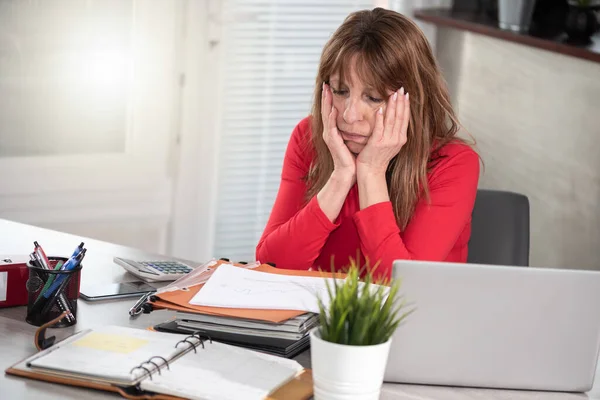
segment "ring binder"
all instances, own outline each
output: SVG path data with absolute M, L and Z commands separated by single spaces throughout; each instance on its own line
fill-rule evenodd
M 212 344 L 212 339 L 209 335 L 202 331 L 199 330 L 192 332 L 191 336 L 195 337 L 197 334 L 199 340 L 202 341 L 202 337 L 200 335 L 201 333 L 208 338 L 210 343 Z
M 132 368 L 130 371 L 130 373 L 137 369 L 144 369 L 147 373 L 147 374 L 150 378 L 152 381 L 152 373 L 148 368 L 144 367 L 144 364 L 151 364 L 155 366 L 154 370 L 160 375 L 162 375 L 161 370 L 162 366 L 166 366 L 167 370 L 170 370 L 169 364 L 168 362 L 164 357 L 160 356 L 153 356 L 148 360 L 143 362 L 137 366 Z M 163 365 L 158 365 L 156 362 L 152 361 L 155 357 L 163 361 Z
M 195 353 L 197 353 L 197 349 L 198 345 L 202 345 L 203 350 L 204 348 L 204 340 L 203 340 L 201 335 L 201 331 L 195 331 L 190 335 L 176 343 L 175 348 L 177 348 L 180 343 L 185 342 L 191 344 L 189 345 L 193 347 Z M 199 343 L 195 344 L 187 340 L 190 339 L 197 339 Z M 212 339 L 209 335 L 203 334 L 209 339 L 209 341 L 212 345 Z
M 200 335 L 201 331 L 196 331 L 191 334 L 191 337 L 196 337 L 194 336 L 198 335 L 198 339 L 202 345 L 202 346 L 204 350 L 204 341 L 203 341 L 201 336 Z M 205 334 L 204 334 L 209 340 L 209 341 L 212 345 L 212 339 L 209 335 Z
M 154 364 L 152 365 L 156 366 L 156 370 L 160 376 L 161 374 L 160 367 L 155 362 L 151 361 L 151 359 L 149 360 L 142 364 L 142 365 L 146 363 L 150 364 Z
M 222 393 L 239 398 L 259 398 L 296 400 L 309 398 L 312 393 L 312 381 L 309 373 L 298 362 L 267 355 L 259 355 L 254 351 L 218 342 L 204 336 L 204 332 L 195 330 L 186 335 L 185 340 L 180 337 L 169 342 L 169 335 L 127 327 L 108 326 L 79 332 L 45 350 L 41 351 L 10 367 L 6 372 L 8 374 L 52 382 L 117 392 L 126 398 L 151 399 L 209 398 L 216 393 Z M 97 364 L 79 350 L 81 345 L 93 347 L 104 354 L 103 360 Z M 191 356 L 192 348 L 197 349 L 201 345 L 205 347 L 206 357 L 199 353 Z M 179 339 L 187 344 L 177 350 L 172 347 Z M 110 343 L 104 340 L 105 336 L 115 337 Z M 122 351 L 125 347 L 133 349 L 128 352 Z M 165 367 L 171 371 L 163 374 Z M 133 367 L 130 360 L 136 360 Z M 182 357 L 184 362 L 177 363 Z
M 130 373 L 137 369 L 143 369 L 148 372 L 147 373 L 147 374 L 150 378 L 152 381 L 152 376 L 151 372 L 147 368 L 142 366 L 143 364 L 143 363 L 138 366 L 135 367 L 130 370 Z
M 193 336 L 189 336 L 180 341 L 176 343 L 175 348 L 178 348 L 178 345 L 183 342 L 186 342 L 190 344 L 193 349 L 196 354 L 197 352 L 196 347 L 198 346 L 191 342 L 187 340 L 190 338 L 193 338 Z M 202 342 L 201 340 L 200 342 Z
M 163 357 L 159 356 L 154 356 L 152 357 L 151 357 L 149 361 L 153 359 L 154 358 L 158 358 L 162 360 L 163 360 L 164 364 L 165 366 L 166 364 L 167 370 L 170 370 L 169 364 L 167 360 Z

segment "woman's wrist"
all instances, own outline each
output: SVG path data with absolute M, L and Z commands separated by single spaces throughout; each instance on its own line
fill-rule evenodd
M 336 187 L 342 188 L 342 189 L 347 187 L 348 191 L 349 191 L 356 181 L 356 171 L 350 169 L 346 170 L 342 170 L 334 169 L 331 175 L 329 180 L 335 182 Z
M 338 216 L 355 179 L 354 175 L 350 173 L 351 171 L 339 171 L 334 170 L 326 184 L 317 195 L 317 201 L 322 211 L 332 223 L 335 221 Z
M 372 205 L 390 200 L 388 190 L 385 171 L 384 170 L 380 170 L 368 168 L 357 168 L 357 178 L 360 209 L 364 209 Z

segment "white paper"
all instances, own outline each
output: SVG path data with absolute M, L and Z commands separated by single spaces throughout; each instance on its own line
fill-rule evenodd
M 216 342 L 206 342 L 204 347 L 198 347 L 197 353 L 189 352 L 183 357 L 172 363 L 169 370 L 165 370 L 159 375 L 154 375 L 152 380 L 146 379 L 141 384 L 142 389 L 192 399 L 205 399 L 260 400 L 265 398 L 269 393 L 295 376 L 302 370 L 301 364 L 293 360 L 257 352 Z
M 80 373 L 117 381 L 128 382 L 143 374 L 145 370 L 135 369 L 132 374 L 131 369 L 155 356 L 160 356 L 168 360 L 172 359 L 175 355 L 183 350 L 184 346 L 175 347 L 176 341 L 172 334 L 117 326 L 103 326 L 97 328 L 76 340 L 65 344 L 59 343 L 55 349 L 42 357 L 31 361 L 31 366 L 66 372 L 76 371 Z
M 157 289 L 157 293 L 161 293 L 180 290 L 184 288 L 189 288 L 201 284 L 206 283 L 215 270 L 212 267 L 217 264 L 217 260 L 212 260 L 205 264 L 197 267 L 192 271 L 173 282 L 161 288 Z M 239 268 L 255 268 L 260 265 L 257 261 L 251 264 L 247 264 Z M 229 266 L 233 264 L 225 264 Z
M 329 281 L 329 286 L 333 289 L 334 278 L 280 275 L 253 270 L 248 270 L 232 266 L 224 265 L 219 267 L 200 291 L 189 301 L 194 305 L 235 308 L 298 310 L 319 313 L 317 298 L 321 298 L 326 309 L 330 301 L 325 281 Z
M 0 301 L 6 301 L 7 297 L 7 291 L 8 287 L 7 286 L 8 272 L 6 271 L 4 272 L 0 272 Z

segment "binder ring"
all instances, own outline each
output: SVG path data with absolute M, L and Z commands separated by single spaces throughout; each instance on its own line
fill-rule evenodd
M 199 332 L 195 332 L 189 337 L 192 338 L 197 338 L 202 346 L 203 350 L 205 348 L 203 339 L 201 337 Z
M 195 337 L 197 334 L 198 339 L 202 342 L 203 342 L 201 335 L 202 332 L 204 334 L 202 335 L 209 339 L 209 341 L 212 345 L 212 338 L 207 334 L 202 331 L 196 331 L 190 336 Z
M 161 374 L 161 373 L 159 365 L 154 362 L 150 360 L 147 361 L 143 363 L 142 364 L 142 365 L 147 363 L 149 364 L 153 364 L 156 368 L 156 370 L 160 376 Z
M 183 342 L 187 342 L 193 348 L 195 353 L 197 353 L 196 346 L 195 344 L 187 340 L 190 338 L 188 337 L 178 342 L 177 343 L 175 346 L 177 348 L 179 344 Z
M 147 373 L 151 380 L 152 380 L 152 375 L 150 371 L 145 367 L 141 365 L 135 367 L 130 370 L 130 375 L 134 370 L 139 369 L 144 369 Z
M 158 358 L 162 360 L 163 360 L 164 364 L 165 366 L 166 364 L 167 369 L 170 370 L 169 364 L 167 360 L 164 358 L 160 356 L 154 356 L 150 358 L 148 362 L 152 362 L 150 361 L 154 358 Z

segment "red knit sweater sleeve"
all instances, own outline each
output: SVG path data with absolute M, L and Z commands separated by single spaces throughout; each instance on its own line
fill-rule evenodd
M 424 198 L 420 200 L 410 221 L 402 233 L 396 223 L 391 202 L 384 202 L 372 205 L 356 213 L 354 219 L 358 232 L 363 255 L 368 258 L 371 265 L 379 262 L 375 276 L 390 278 L 393 261 L 397 259 L 407 259 L 437 261 L 443 261 L 449 254 L 466 225 L 470 220 L 475 199 L 479 175 L 479 159 L 476 153 L 466 146 L 451 144 L 447 156 L 442 158 L 430 173 L 428 181 L 429 185 L 430 199 L 429 204 Z
M 322 248 L 330 234 L 338 225 L 331 222 L 323 212 L 318 204 L 316 196 L 306 203 L 305 196 L 307 188 L 304 178 L 308 171 L 311 161 L 309 141 L 310 137 L 310 118 L 305 118 L 295 127 L 288 144 L 284 158 L 280 186 L 268 221 L 256 249 L 256 259 L 263 263 L 275 263 L 277 267 L 289 269 L 309 269 L 320 254 Z

